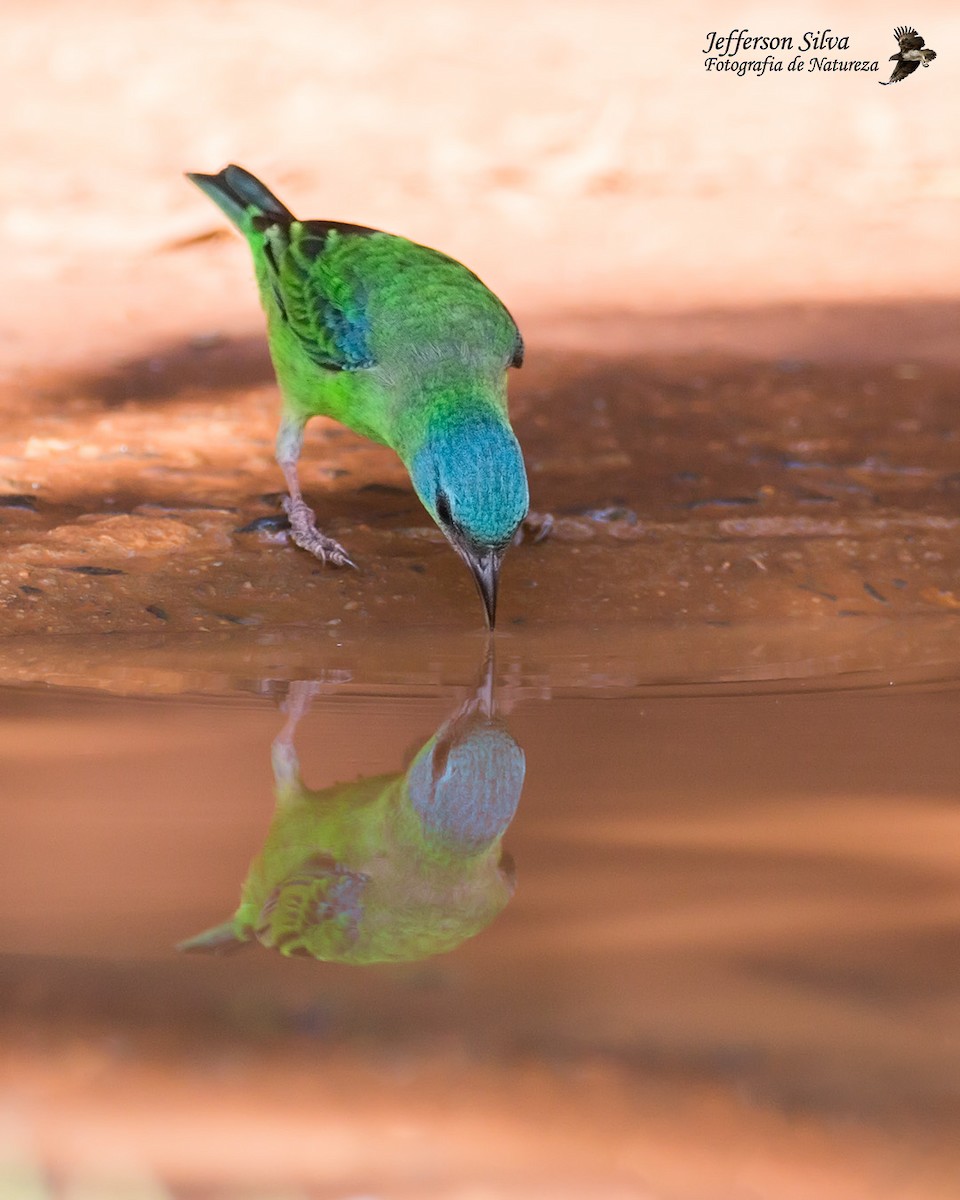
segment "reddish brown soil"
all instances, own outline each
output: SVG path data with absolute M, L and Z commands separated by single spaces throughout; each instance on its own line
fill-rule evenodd
M 210 630 L 234 623 L 476 627 L 480 613 L 468 579 L 421 512 L 394 457 L 318 420 L 303 470 L 310 498 L 363 566 L 356 575 L 322 571 L 295 549 L 237 529 L 275 511 L 280 478 L 271 456 L 277 406 L 245 250 L 180 172 L 235 158 L 262 172 L 296 208 L 378 224 L 444 247 L 478 269 L 518 313 L 529 339 L 529 366 L 513 381 L 517 424 L 529 460 L 535 507 L 562 517 L 550 542 L 516 549 L 505 572 L 503 623 L 730 621 L 749 617 L 954 612 L 957 491 L 955 229 L 959 191 L 948 136 L 960 96 L 942 64 L 891 90 L 865 75 L 718 77 L 702 70 L 707 8 L 671 15 L 666 56 L 647 53 L 650 31 L 643 10 L 562 4 L 547 19 L 533 0 L 511 8 L 508 38 L 488 10 L 365 5 L 362 17 L 289 5 L 282 20 L 246 4 L 225 21 L 214 4 L 96 5 L 93 22 L 44 1 L 8 23 L 1 86 L 9 91 L 2 163 L 9 192 L 7 282 L 0 318 L 1 633 Z M 833 16 L 861 57 L 885 56 L 890 33 L 852 9 Z M 765 8 L 763 26 L 791 25 L 793 11 Z
M 0 321 L 0 678 L 129 691 L 225 690 L 238 682 L 302 677 L 408 686 L 464 678 L 479 643 L 480 607 L 469 580 L 413 498 L 397 460 L 326 421 L 311 426 L 303 479 L 324 523 L 359 560 L 357 573 L 326 571 L 278 537 L 239 530 L 276 512 L 280 475 L 271 457 L 277 405 L 245 249 L 181 173 L 238 161 L 261 174 L 299 212 L 378 225 L 447 250 L 478 271 L 515 311 L 528 341 L 528 362 L 511 387 L 536 508 L 557 517 L 552 537 L 512 549 L 503 575 L 501 657 L 522 698 L 557 687 L 840 676 L 835 682 L 955 678 L 960 597 L 960 377 L 958 263 L 960 85 L 948 49 L 960 41 L 960 14 L 940 0 L 923 9 L 923 31 L 942 57 L 897 87 L 879 88 L 875 74 L 716 76 L 703 71 L 703 44 L 720 19 L 706 2 L 667 12 L 616 1 L 342 5 L 34 0 L 0 14 L 0 231 L 5 249 Z M 15 1003 L 6 1033 L 0 1162 L 49 1165 L 71 1182 L 152 1171 L 193 1199 L 247 1186 L 363 1190 L 395 1200 L 478 1200 L 482 1197 L 709 1200 L 943 1200 L 956 1194 L 956 1139 L 902 1096 L 893 1122 L 762 1103 L 725 1086 L 630 1071 L 614 1056 L 472 1062 L 442 1040 L 394 1054 L 376 1032 L 304 1066 L 301 1044 L 225 1034 L 207 1058 L 188 1012 L 117 1041 L 113 991 L 137 995 L 184 1002 L 174 969 L 117 976 L 58 958 L 11 975 Z M 916 1041 L 869 995 L 849 1018 L 898 1081 L 956 1045 L 935 981 L 915 1003 Z M 861 58 L 887 59 L 894 20 L 844 0 L 828 16 Z M 65 757 L 64 795 L 89 730 L 70 713 L 37 733 L 39 758 Z M 795 6 L 778 3 L 731 14 L 755 33 L 804 33 Z M 805 816 L 854 841 L 873 814 L 854 808 L 836 828 L 822 806 Z M 737 833 L 782 848 L 804 832 L 800 825 Z M 75 1026 L 42 1003 L 48 994 L 76 997 Z M 843 897 L 817 914 L 809 935 L 851 911 Z M 770 1039 L 794 1031 L 772 992 Z M 682 971 L 653 1007 L 662 1021 L 677 1002 Z M 944 814 L 916 835 L 950 842 Z M 606 995 L 623 984 L 614 970 L 591 981 Z M 658 978 L 655 957 L 636 970 L 638 987 Z M 677 741 L 681 758 L 698 742 L 694 724 Z M 481 1020 L 497 1026 L 496 996 Z M 373 1144 L 381 1159 L 357 1173 Z

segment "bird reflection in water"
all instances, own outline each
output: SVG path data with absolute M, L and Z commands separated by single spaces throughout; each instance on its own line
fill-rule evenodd
M 309 707 L 316 684 L 292 682 L 287 703 L 287 721 L 271 747 L 277 809 L 263 849 L 249 869 L 234 918 L 179 945 L 184 952 L 223 953 L 256 942 L 285 954 L 356 964 L 421 960 L 453 949 L 485 928 L 507 904 L 514 890 L 513 863 L 500 844 L 517 808 L 525 773 L 524 754 L 496 713 L 492 656 L 485 665 L 482 682 L 425 743 L 406 770 L 313 791 L 304 786 L 294 745 L 295 728 Z

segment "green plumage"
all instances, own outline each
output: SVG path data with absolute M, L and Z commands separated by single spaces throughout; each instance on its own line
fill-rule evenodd
M 525 775 L 524 754 L 506 729 L 473 700 L 456 712 L 423 746 L 406 771 L 310 791 L 303 783 L 292 743 L 293 729 L 307 706 L 310 685 L 292 684 L 293 721 L 273 745 L 276 811 L 263 848 L 251 864 L 234 918 L 180 945 L 183 951 L 220 952 L 256 942 L 283 954 L 354 963 L 410 961 L 449 951 L 487 926 L 508 902 L 513 890 L 512 873 L 505 867 L 501 841 L 517 807 Z
M 216 175 L 190 175 L 236 224 L 250 244 L 268 328 L 270 349 L 283 399 L 283 417 L 277 451 L 291 490 L 290 513 L 296 541 L 323 558 L 346 563 L 346 554 L 307 521 L 295 474 L 304 424 L 314 414 L 332 417 L 364 436 L 393 448 L 405 463 L 424 506 L 473 570 L 492 619 L 500 559 L 528 509 L 524 464 L 507 414 L 506 371 L 522 362 L 523 344 L 514 321 L 499 299 L 468 269 L 444 254 L 399 237 L 364 227 L 325 221 L 298 221 L 259 181 L 239 167 L 229 166 Z

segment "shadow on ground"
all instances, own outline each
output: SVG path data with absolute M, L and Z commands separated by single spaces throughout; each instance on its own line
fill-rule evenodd
M 528 364 L 511 378 L 512 408 L 528 465 L 534 509 L 557 517 L 552 538 L 511 551 L 504 575 L 503 621 L 513 626 L 585 625 L 630 628 L 654 621 L 727 623 L 753 619 L 954 614 L 960 538 L 960 422 L 957 417 L 958 365 L 946 360 L 947 330 L 955 304 L 771 310 L 692 317 L 558 321 L 533 333 Z M 304 488 L 324 524 L 361 564 L 358 572 L 330 571 L 288 544 L 276 521 L 281 480 L 273 455 L 278 403 L 264 341 L 254 337 L 163 346 L 104 373 L 36 380 L 27 406 L 22 389 L 0 393 L 5 432 L 0 447 L 0 633 L 142 632 L 158 627 L 198 632 L 226 624 L 368 627 L 398 623 L 473 628 L 479 615 L 469 579 L 420 508 L 397 457 L 322 418 L 310 423 L 302 470 Z M 900 355 L 909 345 L 924 347 L 928 357 Z

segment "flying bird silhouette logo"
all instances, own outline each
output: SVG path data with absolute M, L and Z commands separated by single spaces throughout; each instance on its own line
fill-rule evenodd
M 908 77 L 921 65 L 927 68 L 937 56 L 935 51 L 925 47 L 925 40 L 914 27 L 901 26 L 894 29 L 894 35 L 899 44 L 899 52 L 889 58 L 896 64 L 889 81 L 879 81 L 883 87 L 898 82 Z

